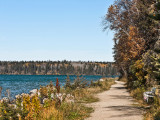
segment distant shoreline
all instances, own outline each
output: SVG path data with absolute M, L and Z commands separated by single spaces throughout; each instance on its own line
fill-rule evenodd
M 0 61 L 0 74 L 5 75 L 77 75 L 75 74 L 84 75 L 99 75 L 103 76 L 114 75 L 119 75 L 117 65 L 116 67 L 115 63 L 107 62 L 81 62 L 63 61 L 59 62 L 61 61 L 35 61 L 37 62 L 29 61 L 20 61 L 22 62 L 12 61 L 9 62 L 5 61 Z
M 66 75 L 34 75 L 20 74 L 0 74 L 1 77 L 2 75 L 5 76 L 5 75 L 8 76 L 6 75 L 11 76 L 17 76 L 15 75 L 20 76 L 68 76 Z M 119 75 L 108 75 L 104 76 L 100 75 L 79 75 L 82 76 L 95 76 L 108 77 L 114 77 L 112 78 L 116 77 L 119 77 Z M 76 75 L 70 74 L 72 75 L 68 75 L 71 76 L 78 76 Z

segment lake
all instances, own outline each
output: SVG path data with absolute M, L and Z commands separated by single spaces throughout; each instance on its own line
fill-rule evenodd
M 5 97 L 6 91 L 8 89 L 10 89 L 12 99 L 13 97 L 14 99 L 15 95 L 23 93 L 29 93 L 30 90 L 40 88 L 40 84 L 41 86 L 45 86 L 50 83 L 51 80 L 55 86 L 56 80 L 56 78 L 58 78 L 61 86 L 64 86 L 66 77 L 68 76 L 64 75 L 0 75 L 0 85 L 2 88 L 2 97 Z M 95 81 L 100 79 L 103 76 L 88 75 L 84 75 L 83 77 L 89 84 L 91 80 Z M 75 75 L 71 75 L 70 78 L 71 82 L 73 82 L 76 77 Z

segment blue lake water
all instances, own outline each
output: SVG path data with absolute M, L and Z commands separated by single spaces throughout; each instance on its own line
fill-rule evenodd
M 55 86 L 56 80 L 56 78 L 58 78 L 61 86 L 64 86 L 66 77 L 68 76 L 64 75 L 0 75 L 0 85 L 2 88 L 2 97 L 5 97 L 6 89 L 10 89 L 11 95 L 11 96 L 13 99 L 15 95 L 23 93 L 29 93 L 30 90 L 35 89 L 39 89 L 40 85 L 42 86 L 46 86 L 47 85 L 52 81 Z M 100 79 L 101 78 L 103 77 L 101 76 L 94 76 L 96 75 L 90 76 L 86 75 L 82 77 L 85 79 L 89 84 L 91 80 L 95 81 Z M 77 76 L 71 75 L 70 78 L 71 82 L 73 82 L 76 77 Z

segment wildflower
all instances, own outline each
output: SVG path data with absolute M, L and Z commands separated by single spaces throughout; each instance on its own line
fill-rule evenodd
M 7 113 L 5 109 L 4 112 L 5 115 Z

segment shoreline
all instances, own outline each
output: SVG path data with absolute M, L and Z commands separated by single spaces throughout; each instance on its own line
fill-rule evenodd
M 92 83 L 92 88 L 91 85 L 83 88 L 80 84 L 80 86 L 76 88 L 72 88 L 74 87 L 64 89 L 64 88 L 59 89 L 58 84 L 59 86 L 59 82 L 57 80 L 55 87 L 51 82 L 49 85 L 42 87 L 38 90 L 37 89 L 31 90 L 33 92 L 30 94 L 26 94 L 16 95 L 16 99 L 12 101 L 14 101 L 14 103 L 10 103 L 10 106 L 14 106 L 14 109 L 18 109 L 19 104 L 24 110 L 23 106 L 20 105 L 23 104 L 24 104 L 25 100 L 28 98 L 32 105 L 33 99 L 37 99 L 38 104 L 44 109 L 46 109 L 45 106 L 52 107 L 47 105 L 50 104 L 50 102 L 56 102 L 54 107 L 56 107 L 58 104 L 58 109 L 56 108 L 57 110 L 61 108 L 64 105 L 62 104 L 66 104 L 70 105 L 71 103 L 75 105 L 73 106 L 78 106 L 80 107 L 82 111 L 89 110 L 83 115 L 81 116 L 85 117 L 87 114 L 87 117 L 92 110 L 94 109 L 83 106 L 81 103 L 95 102 L 98 100 L 92 95 L 96 93 L 92 91 L 89 90 L 97 90 L 97 92 L 100 92 L 108 89 L 109 86 L 108 85 L 106 86 L 107 88 L 105 88 L 105 84 L 109 81 L 106 81 L 108 78 L 103 79 L 99 80 L 96 82 Z M 1 100 L 0 104 L 7 103 L 7 101 L 9 105 L 9 100 L 8 102 L 6 98 L 6 102 L 5 100 Z M 110 81 L 114 81 L 114 77 L 109 79 L 113 79 Z M 47 95 L 45 91 L 48 90 Z M 60 90 L 62 92 L 57 92 Z M 19 102 L 17 105 L 17 101 Z M 50 90 L 50 93 L 48 93 L 49 92 Z M 69 108 L 64 108 L 67 109 Z M 79 118 L 78 115 L 77 117 Z M 36 114 L 38 114 L 37 112 Z M 63 113 L 63 110 L 62 111 Z
M 56 78 L 59 78 L 59 81 L 61 85 L 61 87 L 65 85 L 65 80 L 66 82 L 67 75 L 48 75 L 50 76 L 46 75 L 0 75 L 0 85 L 3 89 L 2 90 L 2 97 L 6 97 L 5 93 L 7 89 L 10 89 L 12 99 L 13 98 L 15 98 L 15 95 L 23 93 L 29 93 L 30 90 L 35 89 L 39 89 L 40 87 L 40 85 L 45 86 L 51 81 L 55 84 L 56 82 Z M 88 75 L 90 76 L 86 75 L 88 76 L 79 76 L 82 77 L 88 82 L 89 85 L 91 80 L 96 81 L 101 78 L 102 78 L 102 76 Z M 71 77 L 70 75 L 70 82 L 73 83 L 76 77 L 76 75 L 72 75 Z

